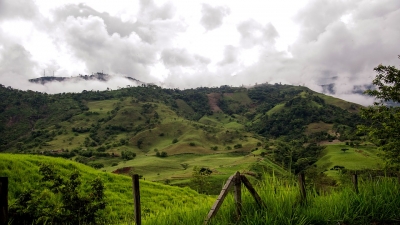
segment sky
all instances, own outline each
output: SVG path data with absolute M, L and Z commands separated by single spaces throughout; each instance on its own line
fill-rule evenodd
M 0 84 L 24 90 L 32 90 L 51 93 L 64 92 L 79 92 L 83 90 L 102 90 L 130 85 L 125 76 L 133 77 L 141 81 L 171 88 L 190 88 L 225 85 L 246 86 L 263 83 L 277 83 L 306 86 L 318 92 L 323 92 L 321 85 L 334 84 L 335 97 L 366 105 L 374 100 L 353 93 L 353 89 L 370 85 L 375 75 L 373 68 L 380 64 L 399 67 L 400 44 L 400 0 L 249 0 L 243 1 L 221 0 L 128 0 L 0 0 Z M 49 75 L 67 77 L 102 72 L 116 76 L 108 82 L 50 83 L 43 85 L 29 83 L 28 79 Z

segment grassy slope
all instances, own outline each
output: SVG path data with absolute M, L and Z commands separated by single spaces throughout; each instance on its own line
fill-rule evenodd
M 348 146 L 341 142 L 327 144 L 322 157 L 318 160 L 316 164 L 319 168 L 323 170 L 327 170 L 325 173 L 330 176 L 337 177 L 339 172 L 330 169 L 336 165 L 343 166 L 347 169 L 353 170 L 370 169 L 382 169 L 384 163 L 381 158 L 377 157 L 378 151 L 375 146 L 366 145 L 362 145 L 357 148 Z M 345 152 L 340 150 L 344 148 L 350 149 Z
M 0 154 L 0 176 L 5 176 L 9 177 L 9 192 L 10 204 L 13 204 L 18 195 L 24 191 L 33 188 L 40 188 L 37 181 L 41 178 L 38 172 L 40 164 L 47 163 L 55 166 L 56 170 L 62 174 L 67 176 L 73 170 L 78 170 L 82 176 L 82 180 L 87 181 L 91 180 L 95 177 L 100 177 L 104 183 L 106 188 L 105 192 L 108 205 L 104 212 L 109 220 L 130 220 L 133 216 L 132 183 L 131 179 L 127 176 L 117 175 L 109 173 L 101 172 L 90 167 L 68 160 L 50 157 L 29 155 L 7 154 Z M 189 207 L 194 208 L 201 203 L 212 204 L 213 199 L 204 195 L 200 195 L 196 192 L 188 188 L 179 188 L 141 180 L 140 182 L 141 190 L 141 199 L 144 216 L 161 213 L 165 210 L 172 207 Z
M 305 131 L 306 134 L 317 133 L 315 132 L 320 132 L 325 131 L 323 132 L 328 132 L 330 131 L 332 133 L 333 124 L 329 124 L 322 122 L 318 122 L 320 123 L 312 123 L 308 125 Z
M 245 155 L 246 156 L 227 153 L 222 154 L 206 154 L 202 155 L 196 154 L 185 154 L 170 156 L 166 158 L 160 158 L 152 156 L 139 156 L 133 160 L 120 163 L 119 166 L 103 168 L 107 171 L 113 171 L 118 168 L 127 167 L 133 167 L 135 172 L 144 176 L 148 180 L 161 181 L 166 179 L 175 180 L 185 180 L 189 179 L 192 173 L 192 170 L 195 166 L 200 167 L 208 167 L 213 171 L 213 175 L 220 177 L 224 177 L 229 176 L 236 171 L 248 171 L 251 165 L 257 162 L 261 163 L 271 170 L 276 170 L 280 172 L 284 172 L 273 163 L 268 160 L 261 160 L 261 156 Z M 189 164 L 188 169 L 184 170 L 180 164 L 185 163 Z
M 381 180 L 377 182 L 361 182 L 359 187 L 360 191 L 358 195 L 353 192 L 351 188 L 343 188 L 339 191 L 334 191 L 329 194 L 318 196 L 310 189 L 308 194 L 309 202 L 306 207 L 299 203 L 299 194 L 298 187 L 295 181 L 291 179 L 278 179 L 274 177 L 266 176 L 263 183 L 255 188 L 267 206 L 266 210 L 258 208 L 248 191 L 243 190 L 243 214 L 239 223 L 235 222 L 233 197 L 229 194 L 223 205 L 211 224 L 339 224 L 368 224 L 383 221 L 398 221 L 400 217 L 399 213 L 398 183 L 387 180 Z M 44 162 L 53 164 L 63 174 L 69 174 L 71 169 L 76 169 L 80 171 L 85 181 L 97 176 L 105 182 L 107 200 L 109 205 L 104 213 L 105 217 L 111 220 L 106 224 L 132 224 L 131 180 L 127 177 L 97 171 L 88 167 L 66 160 L 38 156 L 24 155 L 0 154 L 0 176 L 10 176 L 10 195 L 12 204 L 17 193 L 30 187 L 38 188 L 36 181 L 40 178 L 37 172 L 39 164 Z M 198 194 L 186 188 L 176 188 L 145 181 L 141 181 L 141 192 L 142 212 L 144 216 L 144 224 L 202 224 L 204 219 L 215 199 Z
M 362 106 L 355 103 L 350 102 L 337 98 L 327 95 L 319 93 L 317 93 L 315 94 L 323 99 L 324 99 L 327 104 L 335 105 L 336 106 L 349 111 L 349 112 L 358 113 L 362 107 Z

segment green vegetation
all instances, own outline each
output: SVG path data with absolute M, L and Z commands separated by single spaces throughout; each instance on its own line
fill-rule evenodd
M 61 179 L 60 187 L 74 186 L 70 192 L 89 205 L 87 197 L 92 195 L 90 181 L 94 179 L 104 186 L 104 197 L 93 205 L 106 207 L 87 207 L 93 214 L 85 213 L 92 219 L 96 213 L 96 223 L 129 224 L 133 215 L 131 181 L 129 177 L 110 173 L 130 175 L 135 173 L 140 175 L 142 192 L 142 213 L 146 224 L 201 224 L 216 197 L 198 194 L 217 195 L 226 179 L 236 171 L 247 174 L 269 207 L 265 210 L 258 210 L 248 194 L 244 195 L 244 213 L 239 224 L 360 224 L 399 220 L 397 212 L 391 210 L 398 209 L 397 184 L 388 179 L 362 182 L 360 194 L 356 195 L 347 184 L 347 176 L 352 173 L 381 175 L 386 172 L 383 161 L 377 156 L 382 152 L 376 149 L 377 144 L 395 164 L 398 154 L 390 149 L 400 143 L 396 140 L 398 112 L 396 107 L 386 108 L 381 105 L 364 109 L 359 105 L 314 92 L 306 87 L 274 84 L 261 84 L 251 88 L 223 86 L 217 88 L 175 89 L 163 89 L 157 86 L 144 84 L 138 87 L 123 88 L 113 91 L 85 91 L 81 93 L 67 93 L 51 95 L 29 91 L 21 91 L 0 85 L 0 95 L 7 97 L 0 104 L 0 176 L 10 176 L 11 205 L 35 204 L 37 210 L 48 212 L 40 221 L 58 221 L 50 216 L 59 216 L 57 209 L 65 209 L 62 192 L 54 194 L 50 185 Z M 299 204 L 298 187 L 292 176 L 303 171 L 308 177 L 310 199 L 307 205 Z M 233 199 L 229 197 L 212 224 L 233 224 Z M 51 164 L 62 178 L 40 184 L 43 175 L 39 174 L 40 167 L 44 162 Z M 33 201 L 21 201 L 27 192 L 31 192 Z M 70 210 L 61 210 L 65 219 L 74 213 Z M 379 67 L 381 72 L 387 71 L 398 72 L 392 68 Z M 380 124 L 370 118 L 377 118 L 388 122 Z M 371 95 L 379 97 L 382 92 L 370 91 Z M 373 201 L 388 203 L 378 207 Z M 79 216 L 79 222 L 92 220 Z M 363 125 L 361 132 L 356 132 L 359 125 Z M 376 195 L 382 191 L 386 196 Z M 34 210 L 25 212 L 37 214 Z M 357 114 L 361 110 L 363 118 Z M 395 98 L 388 99 L 398 102 Z
M 369 122 L 368 123 L 359 127 L 360 132 L 368 135 L 373 143 L 380 147 L 378 148 L 383 151 L 383 155 L 387 162 L 393 166 L 398 168 L 400 165 L 400 140 L 398 136 L 400 128 L 400 107 L 394 104 L 400 103 L 399 91 L 400 87 L 400 70 L 393 66 L 386 66 L 380 65 L 373 69 L 377 74 L 372 83 L 376 86 L 376 89 L 366 91 L 366 94 L 375 97 L 378 101 L 374 105 L 362 110 L 360 115 Z M 396 106 L 387 106 L 388 102 Z
M 100 213 L 99 222 L 104 221 L 105 224 L 115 223 L 111 221 L 130 221 L 133 217 L 132 180 L 127 176 L 123 176 L 99 171 L 87 166 L 68 160 L 53 157 L 13 154 L 0 154 L 0 176 L 5 176 L 9 177 L 9 206 L 13 207 L 22 194 L 29 190 L 36 190 L 41 191 L 42 196 L 53 196 L 48 192 L 44 188 L 39 182 L 43 178 L 39 173 L 40 165 L 45 164 L 51 164 L 61 177 L 68 177 L 74 171 L 79 172 L 83 185 L 83 190 L 78 192 L 83 195 L 90 193 L 90 186 L 88 181 L 98 179 L 103 182 L 106 206 Z M 196 208 L 196 206 L 205 203 L 212 204 L 213 198 L 201 195 L 191 189 L 168 186 L 152 182 L 140 180 L 142 208 L 144 218 L 159 214 L 170 208 L 178 207 Z M 51 204 L 60 205 L 60 199 L 53 197 L 45 199 Z
M 254 201 L 251 195 L 245 190 L 242 197 L 243 207 L 242 215 L 239 222 L 236 222 L 234 201 L 232 195 L 228 195 L 215 218 L 211 220 L 211 224 L 297 224 L 364 224 L 396 224 L 400 218 L 399 209 L 400 200 L 398 196 L 400 188 L 398 182 L 395 180 L 385 178 L 374 181 L 369 180 L 361 181 L 360 186 L 360 193 L 356 194 L 351 187 L 346 186 L 338 190 L 333 190 L 329 193 L 321 193 L 310 187 L 307 192 L 308 200 L 307 204 L 300 204 L 299 188 L 295 182 L 291 179 L 278 179 L 275 177 L 266 177 L 265 181 L 257 187 L 257 191 L 268 207 L 265 209 L 260 209 Z M 182 208 L 184 209 L 172 209 L 156 218 L 146 221 L 146 224 L 202 224 L 205 216 L 210 209 L 210 205 L 206 206 L 196 209 Z

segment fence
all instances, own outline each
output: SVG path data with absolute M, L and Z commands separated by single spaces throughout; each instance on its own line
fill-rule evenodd
M 239 220 L 242 214 L 242 185 L 247 188 L 250 193 L 260 208 L 268 208 L 265 204 L 254 188 L 246 177 L 237 172 L 235 174 L 229 177 L 229 178 L 223 187 L 217 199 L 211 208 L 204 222 L 206 224 L 215 216 L 219 209 L 232 186 L 234 187 L 234 196 L 236 211 L 237 220 Z M 8 213 L 8 177 L 0 177 L 0 225 L 7 225 L 9 216 Z M 139 174 L 134 174 L 132 177 L 133 196 L 134 202 L 134 220 L 137 225 L 142 225 L 141 217 L 142 213 L 141 212 L 140 195 L 139 178 Z M 298 181 L 300 190 L 301 200 L 304 204 L 307 200 L 305 184 L 305 176 L 303 172 L 298 175 Z M 358 187 L 358 179 L 356 173 L 352 175 L 352 179 L 354 190 L 357 194 L 359 192 Z

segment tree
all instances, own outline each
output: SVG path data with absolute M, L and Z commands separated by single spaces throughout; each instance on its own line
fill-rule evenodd
M 199 168 L 196 165 L 193 169 L 192 176 L 191 180 L 192 184 L 196 190 L 200 193 L 207 193 L 209 189 L 210 186 L 210 182 L 209 177 L 211 175 L 212 171 L 208 168 L 203 167 Z
M 367 121 L 367 125 L 362 125 L 358 127 L 360 133 L 366 134 L 374 144 L 376 144 L 383 153 L 382 155 L 389 165 L 396 166 L 400 166 L 400 107 L 392 105 L 400 103 L 400 70 L 399 70 L 393 66 L 386 66 L 380 65 L 373 69 L 377 74 L 372 83 L 375 87 L 375 89 L 367 90 L 365 93 L 376 98 L 377 102 L 374 103 L 374 105 L 361 110 L 361 117 Z
M 42 177 L 39 181 L 40 188 L 36 188 L 25 190 L 18 198 L 14 204 L 10 206 L 10 214 L 14 224 L 94 224 L 100 215 L 98 211 L 104 209 L 106 205 L 103 182 L 98 177 L 89 182 L 90 188 L 84 188 L 81 179 L 80 173 L 76 171 L 72 172 L 67 178 L 59 175 L 53 166 L 45 164 L 40 166 L 39 172 Z
M 347 148 L 343 148 L 340 150 L 343 151 L 344 154 L 347 150 L 350 150 Z

